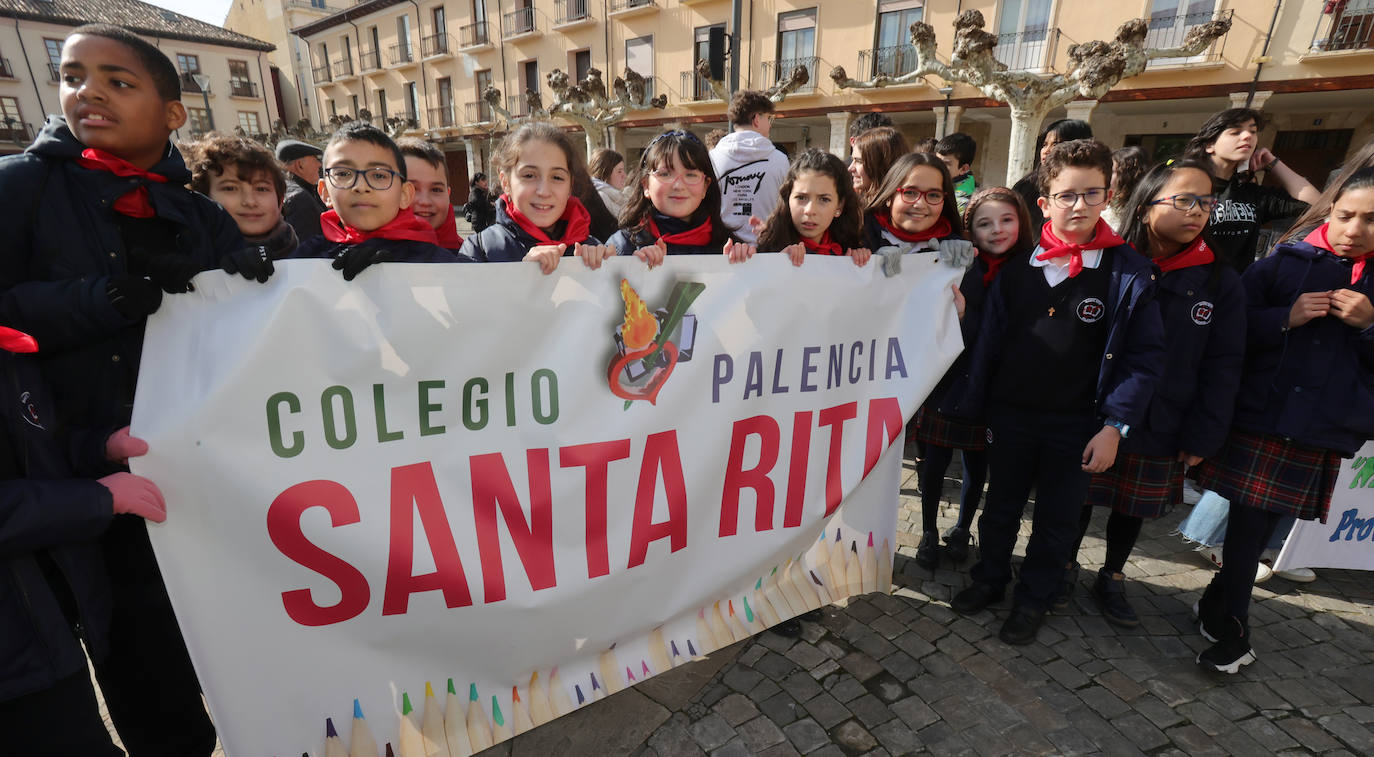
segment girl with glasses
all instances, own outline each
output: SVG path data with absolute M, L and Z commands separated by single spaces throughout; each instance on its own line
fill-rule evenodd
M 867 205 L 864 223 L 865 246 L 875 251 L 883 247 L 898 246 L 904 254 L 937 249 L 940 240 L 963 238 L 963 227 L 950 177 L 943 161 L 932 153 L 907 153 L 894 163 Z

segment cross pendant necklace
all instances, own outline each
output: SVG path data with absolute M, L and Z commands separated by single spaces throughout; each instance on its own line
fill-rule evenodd
M 1048 308 L 1048 315 L 1049 317 L 1053 317 L 1055 313 L 1055 308 L 1056 307 L 1052 306 Z

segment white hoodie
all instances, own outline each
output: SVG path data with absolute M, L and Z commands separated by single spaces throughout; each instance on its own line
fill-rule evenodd
M 789 168 L 789 161 L 766 136 L 751 130 L 734 131 L 722 138 L 709 153 L 722 195 L 722 216 L 724 221 L 736 231 L 737 236 L 750 243 L 756 242 L 756 235 L 747 222 L 751 216 L 765 220 L 780 200 L 779 193 Z

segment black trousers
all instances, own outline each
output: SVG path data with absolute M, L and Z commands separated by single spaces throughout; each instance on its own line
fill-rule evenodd
M 199 682 L 191 662 L 150 545 L 143 520 L 120 515 L 102 540 L 112 584 L 112 610 L 109 656 L 95 671 L 112 721 L 131 757 L 206 757 L 213 752 L 216 742 L 215 730 L 204 707 Z
M 99 713 L 96 697 L 87 672 L 83 670 L 76 674 L 60 680 L 49 688 L 0 703 L 0 753 L 32 757 L 124 757 L 125 753 L 115 746 Z
M 1014 594 L 1014 604 L 1036 610 L 1047 610 L 1073 552 L 1091 474 L 1082 471 L 1082 453 L 1091 437 L 1102 427 L 1094 412 L 1073 413 L 1037 411 L 994 406 L 989 422 L 993 442 L 988 450 L 989 485 L 984 512 L 979 521 L 981 560 L 969 572 L 974 580 L 1001 589 L 1012 581 L 1011 557 L 1032 486 L 1037 492 L 1030 537 Z
M 1222 594 L 1223 605 L 1228 616 L 1247 621 L 1255 575 L 1261 554 L 1283 515 L 1246 505 L 1240 502 L 1232 501 L 1229 508 L 1225 539 L 1222 546 L 1222 567 L 1218 575 Z

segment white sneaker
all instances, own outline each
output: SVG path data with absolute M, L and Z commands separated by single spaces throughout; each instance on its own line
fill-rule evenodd
M 1287 580 L 1300 583 L 1310 583 L 1315 581 L 1317 577 L 1314 571 L 1310 568 L 1303 567 L 1283 570 L 1273 571 L 1274 575 Z
M 1188 505 L 1195 505 L 1202 499 L 1203 492 L 1196 487 L 1191 480 L 1185 479 L 1183 485 L 1183 502 Z
M 1222 550 L 1220 546 L 1215 547 L 1201 547 L 1194 551 L 1199 555 L 1213 567 L 1220 568 L 1222 564 Z
M 1274 573 L 1271 568 L 1263 563 L 1259 563 L 1257 566 L 1254 582 L 1256 585 L 1262 583 L 1268 580 Z

